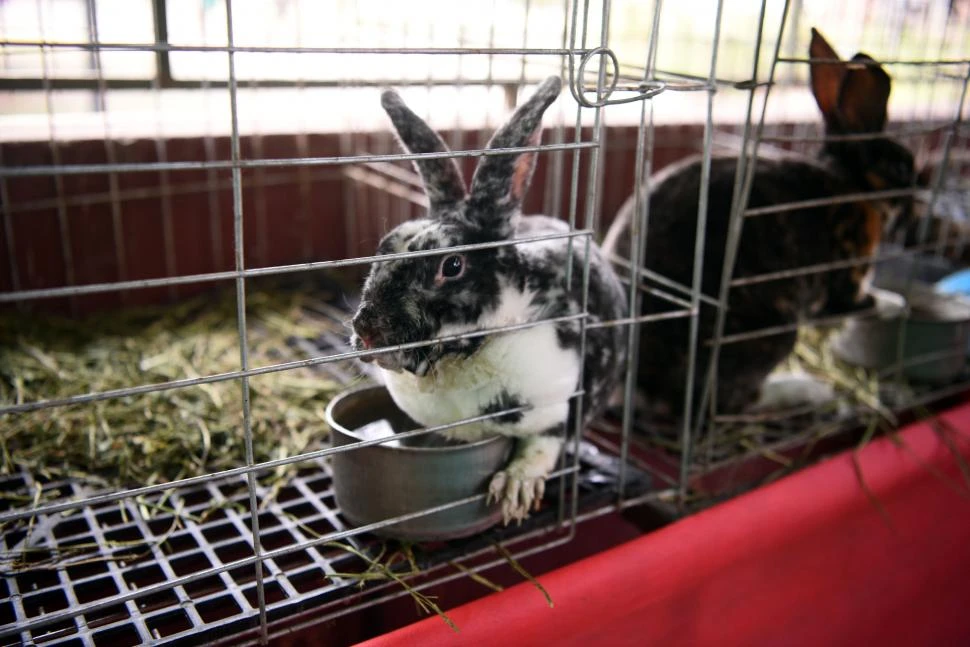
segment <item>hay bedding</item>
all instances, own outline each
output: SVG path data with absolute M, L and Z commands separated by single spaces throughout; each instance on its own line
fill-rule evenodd
M 14 474 L 26 469 L 37 481 L 70 478 L 109 488 L 154 484 L 245 465 L 241 388 L 238 379 L 51 409 L 0 416 L 0 474 Z M 240 366 L 234 292 L 228 291 L 191 300 L 175 307 L 133 309 L 80 321 L 13 314 L 0 315 L 0 404 L 29 402 L 234 371 Z M 719 424 L 719 433 L 699 439 L 694 456 L 718 462 L 753 453 L 796 435 L 809 426 L 811 436 L 824 435 L 845 425 L 847 417 L 891 417 L 880 402 L 884 386 L 867 372 L 835 360 L 827 346 L 831 328 L 802 330 L 796 351 L 779 370 L 805 370 L 835 384 L 840 400 L 825 411 Z M 363 379 L 360 363 L 344 362 L 250 377 L 254 454 L 257 462 L 291 456 L 325 446 L 328 434 L 323 411 L 334 394 L 349 383 Z M 248 341 L 251 367 L 304 359 L 310 356 L 346 350 L 348 308 L 339 308 L 344 292 L 336 287 L 322 294 L 319 288 L 269 286 L 251 292 L 247 299 Z M 660 429 L 638 428 L 646 442 L 677 454 L 677 439 Z M 260 474 L 261 481 L 277 489 L 296 473 L 297 464 Z
M 794 352 L 776 368 L 778 372 L 804 372 L 815 376 L 833 386 L 836 399 L 821 407 L 809 406 L 747 415 L 721 416 L 695 442 L 692 455 L 695 469 L 702 471 L 752 456 L 761 456 L 778 463 L 785 468 L 794 467 L 794 462 L 778 453 L 782 448 L 802 445 L 810 449 L 817 441 L 855 427 L 867 427 L 871 425 L 893 426 L 896 421 L 895 409 L 912 400 L 919 390 L 905 381 L 880 380 L 875 372 L 850 365 L 842 361 L 832 353 L 830 344 L 832 337 L 838 330 L 838 325 L 801 328 Z M 639 424 L 638 430 L 646 444 L 662 450 L 679 460 L 680 452 L 679 427 L 668 426 L 653 428 Z
M 245 464 L 242 391 L 239 379 L 88 403 L 0 416 L 0 472 L 6 475 L 26 470 L 37 480 L 69 478 L 112 488 L 146 485 L 223 470 Z M 9 405 L 234 371 L 240 368 L 235 295 L 230 291 L 196 298 L 174 307 L 133 309 L 79 321 L 8 313 L 0 316 L 0 404 Z M 253 444 L 256 462 L 291 456 L 321 447 L 329 437 L 323 410 L 341 385 L 339 378 L 356 379 L 353 366 L 342 369 L 300 368 L 250 378 Z M 347 337 L 339 311 L 330 306 L 327 315 L 319 308 L 336 295 L 302 290 L 261 289 L 247 297 L 248 343 L 252 368 L 307 358 L 306 340 L 324 336 L 338 344 Z M 299 468 L 295 464 L 274 470 L 261 479 L 286 480 Z

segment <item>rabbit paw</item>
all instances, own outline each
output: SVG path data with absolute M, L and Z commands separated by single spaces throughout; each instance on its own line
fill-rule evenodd
M 751 409 L 755 411 L 764 411 L 779 410 L 798 406 L 811 405 L 819 407 L 832 402 L 835 398 L 834 388 L 827 383 L 820 381 L 808 374 L 796 373 L 777 373 L 769 376 L 762 387 L 760 398 Z
M 546 475 L 534 476 L 529 476 L 523 473 L 521 469 L 508 469 L 496 473 L 491 480 L 486 504 L 501 500 L 503 521 L 506 526 L 513 518 L 520 524 L 528 515 L 531 508 L 539 509 L 545 490 Z
M 491 480 L 486 504 L 501 500 L 503 519 L 506 526 L 513 519 L 520 523 L 526 519 L 532 507 L 538 510 L 545 491 L 545 481 L 548 475 L 554 468 L 563 444 L 561 439 L 552 435 L 541 435 L 518 439 L 515 456 L 505 469 L 496 473 Z

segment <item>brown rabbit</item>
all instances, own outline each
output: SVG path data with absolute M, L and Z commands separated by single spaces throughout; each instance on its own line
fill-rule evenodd
M 745 219 L 733 276 L 743 277 L 873 255 L 886 224 L 904 222 L 911 216 L 911 197 L 890 200 L 870 199 L 756 216 Z M 755 208 L 856 193 L 910 187 L 914 184 L 913 156 L 905 147 L 883 136 L 825 142 L 817 159 L 791 155 L 758 158 L 747 207 Z M 725 335 L 794 323 L 804 319 L 853 311 L 873 305 L 866 289 L 871 268 L 864 265 L 731 288 L 725 324 Z M 685 285 L 691 285 L 702 159 L 697 157 L 661 171 L 650 182 L 648 226 L 644 267 Z M 870 57 L 860 52 L 849 63 L 816 61 L 811 64 L 811 88 L 824 118 L 826 135 L 876 134 L 883 131 L 891 83 L 889 75 Z M 722 345 L 718 367 L 717 412 L 737 413 L 756 405 L 768 407 L 784 404 L 785 389 L 762 393 L 767 375 L 794 349 L 795 331 Z M 652 415 L 677 419 L 683 412 L 686 380 L 689 324 L 685 318 L 644 323 L 641 329 L 638 383 Z M 738 157 L 719 157 L 712 159 L 702 279 L 703 294 L 716 297 L 720 287 Z M 703 342 L 713 336 L 717 312 L 712 305 L 701 304 L 694 403 L 697 407 L 711 348 Z M 603 243 L 604 252 L 629 259 L 633 196 L 620 210 Z M 838 61 L 838 55 L 814 28 L 810 48 L 810 58 Z M 651 314 L 678 308 L 655 296 L 643 295 L 642 313 Z M 797 398 L 813 400 L 831 390 L 818 383 L 806 383 Z

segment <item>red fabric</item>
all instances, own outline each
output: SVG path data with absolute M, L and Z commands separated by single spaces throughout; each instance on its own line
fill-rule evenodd
M 540 577 L 556 606 L 550 610 L 539 593 L 528 582 L 447 612 L 461 630 L 457 635 L 435 616 L 364 643 L 371 647 L 403 645 L 694 645 L 970 645 L 970 491 L 949 448 L 929 424 L 915 424 L 898 434 L 907 448 L 897 447 L 888 437 L 872 442 L 858 456 L 865 482 L 891 519 L 891 526 L 862 490 L 849 452 L 627 543 Z M 941 416 L 957 430 L 947 435 L 970 461 L 970 403 Z

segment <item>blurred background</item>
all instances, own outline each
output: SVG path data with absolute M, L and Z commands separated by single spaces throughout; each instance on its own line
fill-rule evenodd
M 223 133 L 228 130 L 227 55 L 225 3 L 216 0 L 5 0 L 0 3 L 0 57 L 2 130 L 5 138 L 28 137 L 55 126 L 58 138 L 79 137 L 108 129 L 113 137 Z M 240 125 L 243 132 L 275 133 L 304 128 L 346 130 L 379 125 L 380 114 L 369 95 L 347 89 L 364 84 L 406 82 L 441 86 L 426 102 L 435 121 L 461 120 L 468 125 L 501 117 L 506 108 L 500 86 L 557 72 L 559 61 L 537 55 L 388 55 L 310 52 L 239 53 L 235 66 L 241 89 Z M 525 48 L 537 50 L 561 48 L 568 33 L 569 3 L 558 0 L 487 0 L 459 5 L 445 0 L 417 0 L 406 5 L 388 0 L 275 0 L 237 3 L 234 9 L 234 40 L 239 48 Z M 806 55 L 810 27 L 817 26 L 845 57 L 863 49 L 881 60 L 957 61 L 966 56 L 970 7 L 968 0 L 812 1 L 793 0 L 783 38 L 781 56 L 800 58 Z M 717 2 L 711 0 L 663 4 L 656 43 L 656 70 L 705 78 L 709 71 Z M 891 67 L 895 83 L 891 116 L 895 121 L 950 117 L 960 84 L 929 83 L 927 77 L 961 72 L 957 68 Z M 751 78 L 761 3 L 727 0 L 723 4 L 717 76 L 739 82 Z M 609 43 L 627 74 L 646 65 L 655 3 L 616 0 L 609 11 Z M 768 118 L 814 118 L 814 105 L 802 99 L 807 66 L 783 63 L 777 81 L 797 88 L 793 98 L 780 91 Z M 671 123 L 701 120 L 704 113 L 682 97 L 670 96 L 656 102 L 656 121 Z M 765 2 L 762 65 L 769 66 L 785 2 Z M 579 26 L 592 40 L 601 33 L 603 13 L 591 10 Z M 727 93 L 717 101 L 718 119 L 739 118 L 737 102 Z M 156 40 L 169 43 L 173 50 L 131 51 L 133 47 L 92 49 L 90 43 L 151 47 Z M 608 118 L 621 124 L 639 111 L 627 108 L 612 111 Z M 11 46 L 15 42 L 57 42 L 57 47 Z

